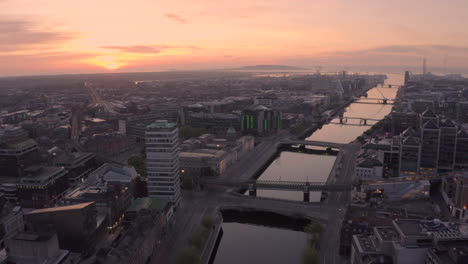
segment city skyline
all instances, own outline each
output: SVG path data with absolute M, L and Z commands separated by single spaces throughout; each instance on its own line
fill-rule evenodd
M 0 76 L 97 72 L 109 72 L 224 69 L 257 64 L 282 64 L 303 67 L 313 70 L 320 65 L 326 69 L 341 67 L 351 70 L 369 67 L 421 67 L 423 58 L 427 58 L 428 68 L 467 70 L 468 66 L 468 29 L 463 27 L 468 21 L 462 12 L 468 8 L 468 3 L 460 0 L 453 0 L 449 6 L 443 1 L 403 1 L 346 1 L 342 0 L 324 1 L 261 1 L 217 1 L 205 0 L 195 2 L 181 0 L 168 2 L 144 0 L 136 1 L 82 1 L 78 2 L 47 0 L 41 1 L 24 1 L 0 0 Z

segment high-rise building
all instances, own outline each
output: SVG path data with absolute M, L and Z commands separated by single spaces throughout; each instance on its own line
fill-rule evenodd
M 409 71 L 405 71 L 404 84 L 407 85 L 410 79 L 410 76 Z
M 433 120 L 429 120 L 422 126 L 421 133 L 421 151 L 420 166 L 421 172 L 429 171 L 433 171 L 437 169 L 438 162 L 438 158 L 440 131 L 439 127 Z
M 439 144 L 438 165 L 438 169 L 440 172 L 445 171 L 452 171 L 454 167 L 455 155 L 456 140 L 457 134 L 457 127 L 453 122 L 449 120 L 444 120 L 446 121 L 440 123 L 440 137 Z
M 147 183 L 148 192 L 148 196 L 153 197 L 159 197 L 168 199 L 178 206 L 180 198 L 180 177 L 179 158 L 180 150 L 179 135 L 177 125 L 164 120 L 159 120 L 147 126 L 145 134 L 146 146 L 148 185 Z
M 402 133 L 402 140 L 400 150 L 400 173 L 409 174 L 415 174 L 419 172 L 419 160 L 421 149 L 420 140 L 416 135 L 418 134 L 411 128 L 407 128 L 409 129 Z
M 468 168 L 468 133 L 464 130 L 463 129 L 458 132 L 456 140 L 456 145 L 455 156 L 456 154 L 455 161 L 455 167 L 458 168 Z

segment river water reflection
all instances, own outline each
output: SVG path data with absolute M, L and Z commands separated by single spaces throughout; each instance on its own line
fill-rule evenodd
M 306 247 L 307 239 L 305 233 L 294 231 L 248 224 L 232 223 L 223 223 L 224 234 L 220 243 L 214 263 L 218 264 L 243 263 L 267 263 L 271 264 L 300 263 L 301 250 Z M 327 178 L 335 160 L 336 156 L 319 155 L 282 151 L 278 156 L 258 178 L 262 180 L 272 180 L 324 182 Z M 356 138 L 370 127 L 364 126 L 353 126 L 334 124 L 327 124 L 306 138 L 310 140 L 326 141 L 340 143 L 348 143 Z M 379 104 L 363 104 L 353 103 L 345 109 L 344 117 L 355 117 L 381 119 L 391 111 L 392 106 Z M 298 200 L 302 200 L 302 192 L 272 191 L 258 190 L 257 195 L 262 196 Z M 397 88 L 374 88 L 368 91 L 368 98 L 382 98 L 381 92 L 387 98 L 392 99 L 396 97 Z M 388 78 L 384 83 L 388 84 L 403 84 L 403 75 L 387 74 Z M 321 197 L 318 193 L 311 194 L 311 201 L 316 201 Z M 336 118 L 333 122 L 339 122 Z

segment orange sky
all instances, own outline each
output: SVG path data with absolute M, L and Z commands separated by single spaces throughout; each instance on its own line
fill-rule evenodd
M 340 66 L 377 66 L 396 65 L 411 66 L 420 65 L 423 57 L 427 57 L 430 66 L 443 66 L 445 60 L 449 68 L 468 68 L 468 17 L 465 13 L 468 9 L 468 1 L 464 0 L 275 0 L 167 0 L 0 0 L 0 76 L 9 75 L 71 73 L 117 71 L 158 71 L 172 69 L 208 69 L 225 68 L 256 64 L 284 64 L 312 68 L 321 65 L 325 67 Z

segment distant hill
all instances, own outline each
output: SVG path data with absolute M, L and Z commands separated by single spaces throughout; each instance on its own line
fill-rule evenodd
M 284 65 L 256 65 L 254 66 L 248 66 L 237 68 L 230 69 L 228 70 L 239 71 L 297 71 L 306 70 L 308 69 L 296 67 Z

